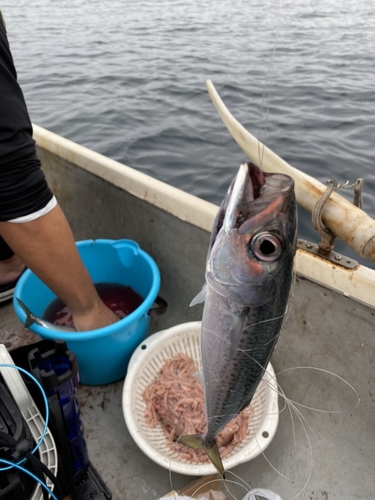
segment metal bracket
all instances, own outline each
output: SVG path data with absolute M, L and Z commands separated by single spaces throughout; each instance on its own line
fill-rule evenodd
M 313 209 L 311 218 L 314 229 L 321 235 L 321 239 L 318 245 L 317 254 L 324 256 L 329 260 L 328 256 L 333 252 L 334 243 L 336 236 L 329 228 L 325 226 L 322 220 L 322 215 L 325 204 L 333 192 L 342 189 L 354 188 L 354 193 L 353 204 L 361 209 L 362 205 L 362 197 L 363 179 L 359 178 L 354 184 L 349 185 L 349 180 L 342 184 L 336 182 L 334 178 L 330 178 L 327 182 L 327 188 L 321 197 L 317 202 Z M 340 260 L 337 256 L 334 260 Z
M 353 269 L 358 266 L 358 262 L 353 259 L 347 257 L 332 250 L 327 254 L 322 255 L 322 254 L 318 245 L 302 239 L 297 239 L 297 247 L 304 250 L 308 252 L 319 256 L 335 264 L 343 267 L 347 269 Z

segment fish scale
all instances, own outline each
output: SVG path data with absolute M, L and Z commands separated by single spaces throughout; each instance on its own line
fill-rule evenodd
M 271 355 L 278 338 L 280 329 L 283 321 L 283 317 L 268 323 L 258 323 L 268 317 L 273 317 L 277 318 L 283 315 L 284 311 L 273 307 L 270 311 L 250 310 L 246 317 L 235 352 L 231 340 L 231 332 L 228 332 L 228 338 L 223 337 L 222 342 L 212 342 L 213 334 L 202 329 L 202 351 L 209 354 L 206 358 L 204 372 L 210 374 L 205 377 L 205 396 L 207 412 L 209 421 L 207 434 L 204 442 L 205 446 L 211 444 L 217 434 L 238 412 L 238 408 L 243 409 L 251 400 L 268 364 Z M 218 397 L 218 390 L 213 390 L 214 384 L 225 393 L 225 398 Z M 216 303 L 222 303 L 221 297 L 215 297 Z M 221 321 L 220 317 L 216 316 L 217 323 Z M 227 349 L 230 344 L 231 349 Z M 217 379 L 217 384 L 213 381 Z M 218 363 L 219 358 L 222 362 Z M 208 317 L 204 318 L 209 321 Z
M 265 173 L 250 163 L 241 164 L 238 174 L 232 182 L 217 214 L 211 236 L 206 265 L 206 284 L 191 304 L 205 301 L 201 331 L 201 349 L 207 424 L 207 432 L 202 436 L 182 436 L 178 441 L 194 448 L 203 448 L 219 472 L 224 475 L 224 470 L 215 440 L 216 436 L 227 423 L 249 405 L 266 369 L 278 339 L 286 311 L 293 275 L 293 261 L 296 249 L 297 217 L 293 180 L 287 175 Z

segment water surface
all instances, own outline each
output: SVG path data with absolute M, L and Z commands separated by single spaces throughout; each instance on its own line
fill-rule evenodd
M 365 177 L 364 209 L 375 218 L 375 181 L 373 145 L 375 134 L 375 55 L 375 4 L 366 0 L 297 0 L 280 2 L 276 0 L 186 0 L 100 0 L 46 0 L 20 1 L 3 0 L 2 9 L 7 22 L 10 42 L 18 73 L 33 122 L 119 161 L 212 202 L 219 203 L 244 156 L 220 120 L 205 90 L 205 79 L 211 79 L 234 116 L 279 155 L 294 166 L 324 182 L 332 175 L 340 182 Z M 317 241 L 308 214 L 301 210 L 300 236 Z M 337 249 L 351 255 L 351 251 L 338 243 Z

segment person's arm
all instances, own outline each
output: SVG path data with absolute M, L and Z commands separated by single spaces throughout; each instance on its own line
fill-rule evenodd
M 0 234 L 15 253 L 41 280 L 47 284 L 72 311 L 75 325 L 78 331 L 96 329 L 113 323 L 119 319 L 100 299 L 78 253 L 70 227 L 61 209 L 58 205 L 44 215 L 26 223 L 10 222 L 8 221 L 33 214 L 46 207 L 53 197 L 40 166 L 40 162 L 36 155 L 35 143 L 32 137 L 32 126 L 22 91 L 17 81 L 17 76 L 4 25 L 0 18 Z
M 75 326 L 78 331 L 90 330 L 106 326 L 118 320 L 117 316 L 101 302 L 89 275 L 78 253 L 70 227 L 60 207 L 58 205 L 45 215 L 33 221 L 25 223 L 0 222 L 0 233 L 8 244 L 21 259 L 72 311 Z

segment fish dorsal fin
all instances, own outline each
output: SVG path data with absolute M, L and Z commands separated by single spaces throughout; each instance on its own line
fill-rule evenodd
M 191 302 L 189 306 L 190 307 L 192 307 L 198 304 L 205 302 L 207 295 L 207 283 L 205 283 L 202 288 L 201 290 Z

